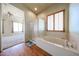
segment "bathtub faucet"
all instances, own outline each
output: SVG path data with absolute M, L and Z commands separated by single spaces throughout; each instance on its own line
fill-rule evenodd
M 68 40 L 65 40 L 65 46 L 70 48 L 74 48 L 72 43 Z

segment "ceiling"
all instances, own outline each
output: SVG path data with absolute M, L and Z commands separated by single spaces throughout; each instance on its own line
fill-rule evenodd
M 53 4 L 51 3 L 25 3 L 24 5 L 29 9 L 36 14 L 38 14 L 45 10 Z M 37 11 L 34 10 L 34 8 L 37 8 Z

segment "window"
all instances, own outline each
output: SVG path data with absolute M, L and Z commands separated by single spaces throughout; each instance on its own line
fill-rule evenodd
M 49 15 L 51 16 L 48 16 L 48 30 L 53 30 L 53 15 Z M 52 20 L 51 21 L 51 19 L 52 19 Z
M 18 31 L 22 32 L 23 31 L 22 24 L 20 23 L 18 23 Z
M 51 15 L 47 16 L 47 30 L 50 31 L 64 31 L 63 27 L 64 28 L 63 20 L 64 18 L 64 11 L 60 11 L 60 12 L 55 13 Z
M 21 23 L 13 22 L 13 32 L 22 32 L 23 31 L 22 28 L 23 30 L 22 25 Z

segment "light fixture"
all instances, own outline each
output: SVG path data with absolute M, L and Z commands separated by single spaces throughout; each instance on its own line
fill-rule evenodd
M 34 8 L 35 11 L 37 11 L 37 8 Z

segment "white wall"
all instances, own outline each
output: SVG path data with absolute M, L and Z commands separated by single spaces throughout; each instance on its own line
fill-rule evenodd
M 32 39 L 32 34 L 34 34 L 34 24 L 37 20 L 37 18 L 35 14 L 31 11 L 28 9 L 27 10 L 27 6 L 26 8 L 23 4 L 19 3 L 21 4 L 13 3 L 15 4 L 11 4 L 21 9 L 25 12 L 25 41 L 27 41 L 31 39 Z
M 32 38 L 33 35 L 34 37 L 34 25 L 37 20 L 36 17 L 36 15 L 28 10 L 27 12 L 26 10 L 26 18 L 25 25 L 25 29 L 26 33 L 25 31 L 26 41 L 28 40 L 31 40 Z
M 38 15 L 38 19 L 40 19 L 44 20 L 44 24 L 45 24 L 46 21 L 46 16 L 52 13 L 65 9 L 65 21 L 64 19 L 65 23 L 65 26 L 64 24 L 65 28 L 65 32 L 49 32 L 45 31 L 45 25 L 44 26 L 44 30 L 43 31 L 44 33 L 42 34 L 44 35 L 40 34 L 41 35 L 43 36 L 43 35 L 52 36 L 50 37 L 55 37 L 65 39 L 67 36 L 69 27 L 68 29 L 69 24 L 68 26 L 69 18 L 68 17 L 69 13 L 68 15 L 69 9 L 69 4 L 64 4 L 60 3 L 62 4 L 55 4 L 50 7 L 46 10 L 39 14 Z M 40 33 L 40 30 L 39 31 Z
M 1 38 L 1 49 L 4 49 L 9 47 L 18 44 L 19 43 L 25 42 L 25 30 L 24 29 L 25 27 L 23 26 L 23 32 L 14 33 L 14 32 L 12 32 L 13 29 L 12 28 L 13 26 L 12 26 L 12 22 L 19 22 L 22 23 L 23 25 L 26 25 L 24 23 L 25 22 L 25 19 L 24 19 L 24 12 L 21 10 L 9 4 L 2 4 L 2 20 L 4 23 L 2 24 L 2 30 L 4 33 L 2 33 L 2 38 Z M 8 16 L 8 12 L 10 12 L 11 14 L 13 14 L 13 17 L 15 17 L 15 18 L 11 18 Z M 19 14 L 19 15 L 18 14 Z M 3 25 L 4 24 L 4 25 Z M 4 27 L 4 28 L 3 28 Z
M 25 42 L 25 40 L 24 33 L 17 33 L 19 34 L 14 34 L 6 36 L 2 36 L 1 40 L 2 39 L 1 43 L 3 44 L 1 45 L 2 47 L 0 48 L 5 49 L 18 44 L 24 42 Z
M 24 5 L 20 3 L 20 4 L 15 3 L 13 4 L 12 5 L 22 10 L 23 12 L 24 10 L 25 17 L 24 15 L 25 20 L 22 22 L 24 22 L 23 25 L 23 32 L 21 33 L 8 33 L 3 35 L 2 38 L 2 49 L 4 49 L 17 44 L 23 42 L 25 42 L 31 39 L 32 39 L 32 34 L 34 34 L 34 28 L 33 30 L 34 26 L 34 22 L 36 21 L 36 15 L 25 7 Z M 18 13 L 17 11 L 16 13 Z
M 1 3 L 0 5 L 0 52 L 1 50 Z
M 74 4 L 70 4 L 69 9 L 69 30 L 70 34 L 69 32 L 69 38 L 71 42 L 71 43 L 74 47 L 76 49 L 79 51 L 79 26 L 78 28 L 79 24 L 79 12 L 78 14 L 79 8 L 79 4 L 78 4 L 72 3 Z

